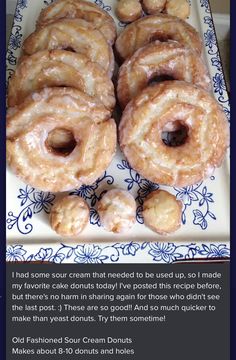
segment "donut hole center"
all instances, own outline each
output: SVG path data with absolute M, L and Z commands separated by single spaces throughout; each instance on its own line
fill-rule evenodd
M 64 47 L 63 50 L 68 51 L 75 53 L 76 51 L 71 47 Z
M 152 34 L 149 40 L 151 42 L 158 41 L 163 42 L 167 42 L 168 40 L 172 40 L 172 37 L 171 36 L 161 32 L 157 32 L 157 33 Z
M 177 147 L 185 144 L 188 138 L 188 133 L 189 129 L 188 128 L 182 121 L 178 120 L 175 121 L 166 123 L 162 131 L 161 137 L 163 142 L 166 146 L 173 147 Z
M 61 128 L 56 128 L 49 133 L 47 138 L 46 141 L 46 146 L 48 150 L 56 155 L 61 156 L 67 156 L 72 153 L 77 144 L 73 134 L 70 130 Z
M 148 86 L 152 86 L 156 84 L 160 83 L 164 81 L 168 81 L 172 80 L 170 81 L 176 80 L 172 75 L 168 74 L 161 74 L 159 75 L 155 75 L 150 78 L 148 82 Z

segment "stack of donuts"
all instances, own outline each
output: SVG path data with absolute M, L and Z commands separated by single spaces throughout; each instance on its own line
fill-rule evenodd
M 190 186 L 210 176 L 223 162 L 229 142 L 229 128 L 227 119 L 223 111 L 211 93 L 210 80 L 207 69 L 202 59 L 202 41 L 197 31 L 182 19 L 174 16 L 162 14 L 146 16 L 129 24 L 116 40 L 116 51 L 122 64 L 119 70 L 117 90 L 117 94 L 120 106 L 123 112 L 119 128 L 119 142 L 121 149 L 133 169 L 150 181 L 164 185 L 178 187 Z M 143 212 L 144 224 L 159 234 L 166 234 L 176 231 L 180 226 L 180 221 L 182 205 L 173 195 L 163 190 L 151 192 L 145 200 L 143 206 Z
M 7 151 L 8 163 L 18 176 L 32 186 L 45 191 L 61 192 L 70 190 L 83 184 L 92 184 L 103 173 L 110 163 L 115 153 L 116 147 L 116 125 L 111 115 L 116 103 L 113 84 L 111 79 L 114 69 L 114 56 L 112 46 L 116 38 L 116 27 L 112 17 L 96 5 L 82 0 L 57 0 L 42 11 L 38 19 L 35 31 L 27 37 L 23 44 L 23 52 L 15 72 L 9 83 L 8 95 L 7 140 Z
M 119 70 L 117 93 L 120 105 L 123 110 L 122 118 L 119 127 L 119 141 L 121 149 L 132 167 L 144 177 L 151 181 L 161 184 L 170 186 L 183 187 L 195 184 L 210 176 L 216 167 L 221 166 L 229 143 L 229 128 L 227 119 L 222 109 L 211 93 L 210 80 L 207 69 L 202 59 L 202 42 L 199 34 L 194 28 L 182 19 L 166 14 L 145 16 L 128 25 L 118 37 L 115 46 L 120 59 L 123 62 Z M 183 138 L 173 143 L 168 142 L 168 136 L 174 138 L 179 132 Z
M 104 11 L 93 3 L 82 0 L 57 0 L 41 12 L 34 32 L 23 43 L 23 54 L 9 83 L 8 100 L 9 107 L 7 119 L 7 156 L 10 167 L 24 182 L 44 191 L 62 192 L 93 183 L 106 170 L 116 152 L 116 124 L 111 115 L 116 103 L 112 79 L 114 68 L 114 56 L 112 46 L 114 45 L 120 67 L 117 82 L 117 95 L 122 114 L 118 129 L 120 148 L 133 169 L 150 181 L 163 185 L 181 187 L 192 185 L 210 176 L 223 162 L 229 143 L 229 126 L 225 114 L 211 93 L 210 78 L 202 57 L 202 41 L 197 31 L 180 17 L 161 13 L 145 16 L 126 26 L 117 39 L 114 20 Z M 151 193 L 143 203 L 143 215 L 145 224 L 157 233 L 165 234 L 175 231 L 180 227 L 182 203 L 163 189 Z M 135 201 L 129 193 L 114 189 L 101 199 L 98 210 L 104 228 L 113 232 L 124 232 L 135 223 L 136 206 Z M 53 208 L 50 217 L 51 227 L 62 236 L 76 236 L 84 229 L 89 217 L 89 209 L 84 200 L 78 197 L 66 196 L 58 201 Z M 161 1 L 142 1 L 143 5 L 150 6 Z

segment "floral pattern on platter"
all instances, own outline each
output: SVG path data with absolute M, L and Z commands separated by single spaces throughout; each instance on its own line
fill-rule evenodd
M 209 0 L 200 0 L 201 6 L 202 7 L 204 7 L 206 12 L 209 13 L 210 13 L 210 9 Z
M 12 29 L 9 40 L 8 47 L 6 55 L 7 69 L 7 77 L 6 75 L 7 85 L 10 78 L 14 72 L 14 67 L 16 66 L 18 55 L 21 45 L 23 35 L 22 34 L 22 26 L 18 23 L 21 23 L 23 18 L 23 11 L 27 8 L 28 4 L 28 0 L 18 0 L 16 7 L 13 24 Z
M 143 202 L 146 196 L 153 191 L 158 189 L 159 185 L 152 182 L 146 179 L 141 177 L 136 171 L 132 169 L 128 162 L 126 160 L 122 160 L 121 163 L 117 163 L 117 168 L 122 171 L 127 171 L 127 169 L 129 173 L 129 177 L 124 179 L 124 181 L 127 185 L 126 184 L 128 192 L 129 191 L 133 189 L 134 187 L 138 188 L 137 192 L 137 196 L 135 198 L 136 202 L 137 200 L 138 205 L 136 213 L 136 219 L 138 223 L 143 224 L 144 222 L 142 214 L 143 206 Z
M 14 215 L 12 211 L 8 211 L 7 226 L 10 231 L 15 225 L 21 234 L 27 235 L 33 231 L 33 225 L 29 222 L 33 215 L 37 214 L 43 211 L 49 214 L 56 196 L 50 192 L 46 193 L 37 191 L 27 185 L 25 189 L 20 188 L 18 197 L 21 201 L 20 203 L 21 209 L 18 215 Z M 185 226 L 187 222 L 186 213 L 187 208 L 191 206 L 193 202 L 198 202 L 199 208 L 192 211 L 194 216 L 193 224 L 200 226 L 202 230 L 206 230 L 208 226 L 208 219 L 216 220 L 216 216 L 210 211 L 210 203 L 214 203 L 213 197 L 213 193 L 209 193 L 206 186 L 201 183 L 194 186 L 190 186 L 183 188 L 174 188 L 177 199 L 182 201 L 183 205 L 182 218 L 182 222 Z M 93 185 L 84 185 L 70 192 L 69 195 L 75 195 L 83 197 L 90 205 L 90 224 L 93 225 L 101 226 L 99 215 L 95 207 L 97 203 L 107 191 L 107 185 L 111 186 L 114 182 L 114 177 L 105 172 L 103 176 L 98 179 Z M 138 204 L 136 216 L 137 223 L 144 224 L 142 213 L 143 207 L 143 202 L 147 195 L 153 191 L 159 189 L 159 185 L 152 182 L 142 177 L 132 169 L 126 160 L 122 160 L 121 164 L 117 164 L 118 170 L 128 170 L 130 177 L 124 179 L 128 192 L 135 188 L 136 190 L 136 195 L 135 199 Z M 212 175 L 211 180 L 216 179 Z M 200 208 L 206 208 L 201 212 Z
M 208 219 L 216 220 L 216 216 L 210 211 L 210 203 L 214 203 L 213 197 L 213 193 L 208 192 L 206 185 L 202 182 L 195 185 L 182 188 L 174 188 L 178 200 L 182 201 L 183 205 L 182 218 L 182 222 L 184 225 L 187 223 L 186 212 L 187 208 L 191 206 L 193 202 L 198 202 L 199 209 L 193 209 L 193 215 L 194 216 L 193 223 L 195 225 L 199 225 L 202 230 L 206 230 L 208 226 Z M 159 189 L 159 185 L 141 177 L 136 171 L 132 169 L 128 162 L 126 160 L 122 160 L 121 163 L 117 164 L 117 169 L 124 171 L 128 171 L 129 177 L 124 179 L 128 191 L 132 190 L 134 187 L 137 188 L 137 195 L 135 199 L 138 203 L 137 211 L 136 215 L 136 219 L 138 223 L 143 224 L 144 222 L 142 214 L 143 208 L 143 204 L 144 200 L 148 194 L 155 190 Z M 211 176 L 210 180 L 215 180 L 215 176 Z
M 200 0 L 201 7 L 204 8 L 206 16 L 204 16 L 204 27 L 205 25 L 204 40 L 206 49 L 211 61 L 211 64 L 215 71 L 212 77 L 213 83 L 213 89 L 215 96 L 218 101 L 222 106 L 225 113 L 229 121 L 230 119 L 230 105 L 226 85 L 225 79 L 222 66 L 220 57 L 220 53 L 218 47 L 214 24 L 211 13 L 210 5 L 208 0 Z
M 101 190 L 102 186 L 107 185 L 112 185 L 114 182 L 114 177 L 110 175 L 108 175 L 106 171 L 103 176 L 98 179 L 94 184 L 90 185 L 84 185 L 82 186 L 78 189 L 76 189 L 69 193 L 71 195 L 75 195 L 83 197 L 84 199 L 90 203 L 90 223 L 93 225 L 101 226 L 100 219 L 97 211 L 94 207 L 98 201 L 102 198 L 103 194 L 108 190 Z
M 23 10 L 26 8 L 27 8 L 28 4 L 28 0 L 18 0 L 15 13 L 15 20 L 19 22 L 21 22 L 23 18 L 23 14 L 20 12 Z
M 43 1 L 45 6 L 47 6 L 51 5 L 54 1 L 55 0 L 45 0 Z
M 104 10 L 108 12 L 112 11 L 111 10 L 111 6 L 105 5 L 103 1 L 101 0 L 94 0 L 93 2 L 97 5 L 99 6 Z
M 182 218 L 182 224 L 186 224 L 187 219 L 186 218 L 186 211 L 187 207 L 191 206 L 193 202 L 198 202 L 199 209 L 205 208 L 205 210 L 195 209 L 192 211 L 194 216 L 193 223 L 195 225 L 199 225 L 202 230 L 206 230 L 208 226 L 207 218 L 209 219 L 216 220 L 216 216 L 210 211 L 210 204 L 214 202 L 213 197 L 213 193 L 209 193 L 207 188 L 202 181 L 201 183 L 193 186 L 189 186 L 182 188 L 173 188 L 176 192 L 176 198 L 182 201 L 183 205 Z M 211 176 L 210 180 L 215 180 L 215 176 Z
M 118 243 L 110 245 L 82 244 L 73 246 L 64 244 L 60 244 L 52 248 L 39 247 L 32 254 L 30 246 L 20 245 L 9 245 L 6 250 L 6 260 L 10 262 L 16 262 L 20 261 L 25 262 L 34 261 L 60 263 L 72 263 L 89 264 L 127 262 L 138 256 L 141 258 L 145 258 L 146 262 L 152 262 L 168 264 L 181 260 L 201 259 L 206 258 L 212 259 L 217 258 L 230 258 L 230 250 L 228 246 L 224 244 L 187 244 L 161 243 L 160 242 L 152 243 L 146 242 L 142 243 L 130 242 L 128 243 Z
M 57 196 L 49 192 L 36 191 L 35 189 L 27 185 L 24 189 L 20 188 L 17 198 L 21 200 L 20 204 L 21 208 L 17 216 L 11 211 L 8 212 L 8 216 L 6 221 L 8 230 L 12 230 L 16 226 L 19 232 L 24 235 L 27 235 L 33 231 L 33 226 L 30 222 L 33 216 L 43 211 L 47 214 L 49 214 L 54 201 Z M 99 216 L 97 211 L 94 207 L 96 204 L 107 190 L 107 189 L 102 191 L 101 187 L 105 185 L 112 185 L 114 181 L 113 177 L 105 172 L 103 176 L 98 179 L 94 184 L 90 185 L 84 185 L 77 189 L 76 189 L 69 193 L 69 195 L 75 195 L 80 196 L 90 203 L 90 223 L 93 225 L 101 226 Z
M 55 198 L 55 195 L 49 192 L 35 191 L 35 189 L 27 185 L 25 189 L 19 188 L 19 195 L 16 197 L 21 200 L 20 205 L 22 209 L 17 216 L 11 211 L 8 212 L 8 217 L 6 221 L 8 230 L 14 229 L 15 225 L 20 233 L 26 235 L 32 232 L 34 226 L 29 222 L 32 218 L 34 214 L 37 214 L 43 211 L 47 214 L 49 214 L 52 205 Z

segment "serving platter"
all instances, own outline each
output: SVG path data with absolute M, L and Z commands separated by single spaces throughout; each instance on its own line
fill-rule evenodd
M 118 148 L 116 155 L 106 172 L 91 186 L 84 186 L 79 189 L 75 189 L 69 193 L 82 196 L 90 206 L 90 223 L 78 239 L 72 241 L 59 237 L 50 228 L 48 215 L 55 200 L 60 194 L 45 193 L 33 188 L 19 180 L 11 171 L 7 168 L 7 212 L 6 216 L 7 228 L 7 247 L 6 260 L 11 261 L 45 261 L 77 263 L 137 262 L 148 263 L 152 262 L 167 263 L 182 259 L 230 257 L 229 222 L 229 153 L 221 169 L 216 170 L 214 174 L 204 182 L 184 188 L 171 188 L 152 183 L 139 175 L 130 167 Z M 208 67 L 212 82 L 212 91 L 229 119 L 230 115 L 229 101 L 211 12 L 208 0 L 190 0 L 191 16 L 187 21 L 197 29 L 201 35 L 204 43 L 203 57 Z M 142 206 L 144 198 L 152 191 L 159 188 L 165 189 L 172 193 L 183 202 L 182 225 L 181 229 L 171 236 L 165 237 L 156 234 L 143 225 Z M 126 189 L 135 197 L 137 204 L 137 221 L 133 229 L 122 235 L 115 235 L 104 231 L 101 226 L 97 210 L 97 204 L 103 191 L 117 187 Z M 13 73 L 19 57 L 23 40 L 35 29 L 36 20 L 42 8 L 50 4 L 53 0 L 18 0 L 7 52 L 7 81 Z M 117 1 L 113 0 L 92 1 L 109 13 L 116 20 L 118 33 L 126 26 L 115 17 L 115 9 Z

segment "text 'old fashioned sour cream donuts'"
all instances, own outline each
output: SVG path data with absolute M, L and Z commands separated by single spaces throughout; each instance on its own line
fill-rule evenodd
M 98 211 L 101 222 L 105 230 L 115 233 L 124 233 L 130 229 L 134 224 L 136 220 L 136 204 L 134 199 L 132 195 L 127 191 L 119 189 L 113 189 L 104 194 L 102 198 L 99 202 L 98 207 Z
M 130 24 L 121 32 L 116 41 L 116 50 L 120 58 L 124 60 L 133 55 L 136 50 L 153 41 L 158 40 L 164 41 L 171 40 L 177 41 L 186 47 L 190 48 L 200 54 L 202 50 L 202 41 L 198 32 L 188 23 L 176 17 L 164 14 L 160 14 L 158 15 L 152 15 L 144 17 Z
M 55 203 L 52 207 L 50 215 L 50 223 L 53 230 L 61 236 L 68 237 L 74 237 L 80 234 L 85 228 L 89 221 L 89 208 L 87 204 L 84 199 L 78 196 L 64 196 L 55 202 Z
M 115 105 L 114 87 L 112 82 L 101 67 L 97 64 L 90 61 L 85 55 L 63 50 L 51 50 L 53 51 L 44 50 L 36 53 L 30 56 L 23 57 L 14 74 L 9 82 L 8 93 L 8 106 L 14 106 L 19 104 L 31 93 L 46 87 L 63 86 L 73 87 L 82 91 L 91 96 L 98 98 L 104 105 L 108 109 L 112 110 Z
M 136 51 L 133 56 L 126 60 L 122 65 L 119 72 L 117 92 L 120 105 L 123 109 L 131 99 L 135 96 L 143 89 L 150 84 L 151 81 L 161 79 L 160 77 L 178 80 L 183 80 L 192 83 L 209 91 L 211 87 L 207 68 L 201 58 L 193 51 L 174 41 L 163 42 L 155 41 Z
M 103 10 L 98 6 L 88 1 L 80 0 L 59 0 L 55 1 L 44 9 L 41 12 L 37 22 L 37 28 L 42 27 L 53 21 L 58 20 L 64 18 L 78 18 L 83 19 L 91 23 L 96 29 L 101 31 L 104 36 L 111 45 L 114 43 L 116 36 L 116 28 L 115 23 L 113 19 L 107 12 Z
M 166 81 L 156 85 L 150 86 L 145 89 L 127 105 L 123 113 L 119 129 L 120 146 L 131 166 L 144 177 L 154 182 L 166 185 L 182 187 L 194 184 L 212 175 L 214 169 L 220 166 L 224 160 L 229 143 L 229 125 L 223 110 L 214 98 L 206 91 L 191 84 L 180 81 Z M 162 132 L 175 131 L 182 126 L 186 131 L 186 137 L 180 146 L 169 146 L 163 141 Z
M 71 190 L 84 184 L 92 184 L 106 169 L 111 161 L 116 149 L 116 126 L 114 120 L 110 118 L 110 112 L 102 105 L 100 101 L 87 95 L 80 91 L 72 88 L 58 88 L 47 88 L 26 98 L 22 104 L 14 108 L 9 108 L 7 119 L 7 156 L 8 162 L 13 171 L 24 181 L 32 186 L 42 190 L 55 192 Z
M 31 34 L 23 43 L 23 50 L 28 56 L 42 50 L 55 50 L 53 49 L 69 50 L 86 55 L 90 60 L 92 62 L 98 63 L 111 78 L 114 70 L 114 55 L 112 49 L 100 31 L 94 28 L 93 25 L 82 19 L 63 19 L 51 23 L 42 28 L 40 28 Z
M 145 225 L 152 229 L 154 231 L 162 235 L 166 235 L 174 232 L 179 229 L 181 225 L 182 205 L 181 201 L 177 200 L 175 196 L 166 191 L 162 190 L 157 190 L 150 193 L 144 201 L 143 208 L 143 216 Z

